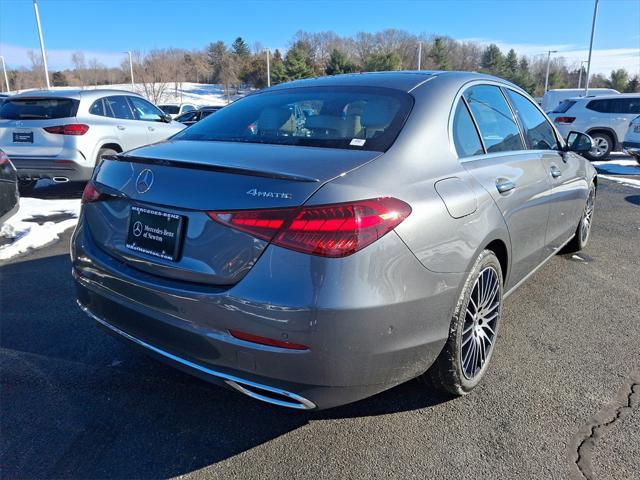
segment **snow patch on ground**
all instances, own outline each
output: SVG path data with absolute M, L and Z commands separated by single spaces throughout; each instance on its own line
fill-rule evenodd
M 616 181 L 616 182 L 624 185 L 631 186 L 636 188 L 640 188 L 640 179 L 634 178 L 629 178 L 621 176 L 617 176 L 597 174 L 599 178 L 604 178 L 610 180 Z
M 591 162 L 598 171 L 606 174 L 619 175 L 640 175 L 640 164 L 634 159 L 623 158 L 625 159 L 614 159 L 607 161 L 597 161 Z
M 25 197 L 20 199 L 20 204 L 18 212 L 0 227 L 0 237 L 14 241 L 10 243 L 0 247 L 0 260 L 6 260 L 32 249 L 41 247 L 58 239 L 61 233 L 76 225 L 80 209 L 80 199 L 46 200 Z M 58 222 L 47 219 L 55 219 L 57 218 L 65 218 Z

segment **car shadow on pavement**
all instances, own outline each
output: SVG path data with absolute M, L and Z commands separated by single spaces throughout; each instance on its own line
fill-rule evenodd
M 625 197 L 625 200 L 630 203 L 636 205 L 640 205 L 640 195 L 630 195 Z
M 299 412 L 266 405 L 187 375 L 156 361 L 101 331 L 76 306 L 68 255 L 58 255 L 6 264 L 0 268 L 0 393 L 0 466 L 3 478 L 164 478 L 188 473 L 219 462 L 299 428 L 311 421 L 387 414 L 425 408 L 448 401 L 452 397 L 435 393 L 414 381 L 354 404 L 319 412 Z

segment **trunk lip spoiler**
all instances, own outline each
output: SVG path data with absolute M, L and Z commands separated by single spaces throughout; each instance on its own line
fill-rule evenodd
M 118 154 L 119 155 L 106 155 L 102 156 L 103 160 L 126 162 L 183 168 L 211 171 L 241 175 L 302 182 L 316 183 L 321 180 L 311 177 L 295 174 L 276 172 L 272 172 L 264 170 L 260 170 L 238 166 L 229 166 L 179 160 L 174 160 Z

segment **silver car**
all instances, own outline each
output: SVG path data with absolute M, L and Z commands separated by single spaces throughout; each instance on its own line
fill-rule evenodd
M 29 91 L 10 97 L 0 108 L 0 146 L 11 159 L 17 169 L 20 182 L 24 186 L 33 185 L 37 179 L 46 178 L 56 182 L 83 181 L 90 179 L 95 166 L 102 155 L 118 153 L 165 139 L 183 129 L 184 125 L 174 121 L 155 106 L 140 96 L 131 92 L 103 89 L 90 90 Z
M 496 343 L 504 299 L 559 250 L 577 251 L 587 244 L 592 221 L 597 178 L 594 168 L 578 154 L 592 148 L 589 136 L 573 131 L 567 144 L 532 99 L 517 87 L 498 78 L 474 73 L 421 71 L 359 74 L 319 78 L 283 84 L 241 99 L 166 141 L 105 159 L 84 191 L 82 213 L 74 234 L 71 252 L 79 306 L 108 331 L 130 341 L 179 368 L 262 401 L 296 409 L 327 408 L 361 399 L 418 376 L 432 385 L 459 395 L 469 393 L 485 374 Z

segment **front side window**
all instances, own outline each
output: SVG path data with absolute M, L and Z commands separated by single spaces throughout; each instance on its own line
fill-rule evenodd
M 183 105 L 182 110 L 183 113 L 190 112 L 195 110 L 195 107 L 191 105 Z
M 460 158 L 476 155 L 480 155 L 484 153 L 482 144 L 477 131 L 475 127 L 471 116 L 463 100 L 460 99 L 456 108 L 453 121 L 453 136 L 455 148 L 457 153 Z
M 109 96 L 111 97 L 104 97 L 105 107 L 108 113 L 108 116 L 112 116 L 116 118 L 123 119 L 129 119 L 133 120 L 134 118 L 128 103 L 125 96 Z
M 640 113 L 640 97 L 636 98 L 629 98 L 611 99 L 611 109 L 612 113 L 629 114 Z
M 130 96 L 128 98 L 131 103 L 132 109 L 137 120 L 148 121 L 162 121 L 162 111 L 149 102 L 143 99 L 138 97 Z
M 175 136 L 174 140 L 196 140 L 259 143 L 380 151 L 386 151 L 397 137 L 413 105 L 413 98 L 408 93 L 393 89 L 372 87 L 300 87 L 268 91 L 248 96 L 229 105 Z
M 175 120 L 179 122 L 196 121 L 198 113 L 196 112 L 189 112 L 181 115 L 175 119 Z
M 524 96 L 512 90 L 507 89 L 507 94 L 522 124 L 529 149 L 538 150 L 553 150 L 558 148 L 557 140 L 553 128 L 549 123 L 541 112 Z
M 479 128 L 487 153 L 524 150 L 524 147 L 518 126 L 508 105 L 499 87 L 487 85 L 479 85 L 470 88 L 465 91 L 464 95 Z

